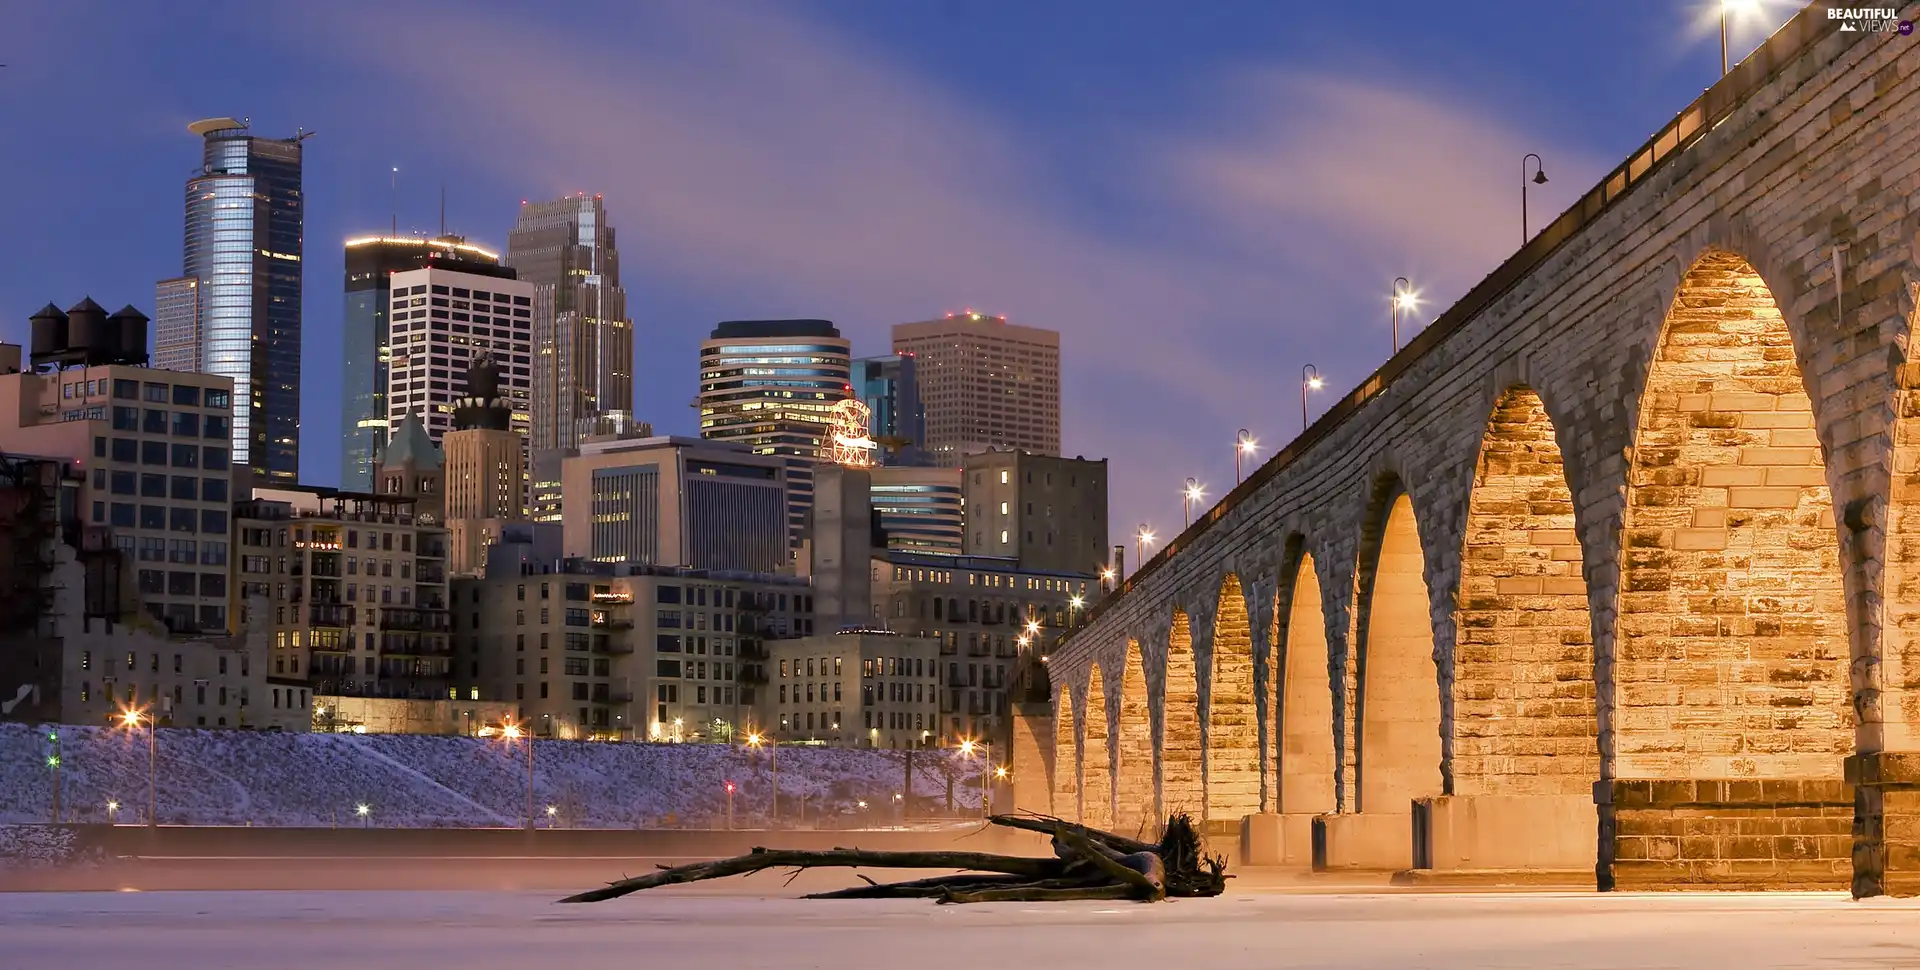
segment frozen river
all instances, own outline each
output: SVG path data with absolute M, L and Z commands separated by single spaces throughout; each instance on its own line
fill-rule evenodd
M 525 970 L 529 968 L 699 970 L 778 968 L 981 970 L 1007 966 L 1125 970 L 1129 968 L 1489 968 L 1920 967 L 1920 903 L 1852 902 L 1839 895 L 1609 895 L 1511 894 L 1238 895 L 1149 906 L 1100 903 L 939 906 L 923 901 L 820 901 L 714 894 L 640 895 L 597 905 L 558 906 L 547 893 L 322 892 L 0 894 L 0 967 L 62 970 L 86 968 L 312 970 Z

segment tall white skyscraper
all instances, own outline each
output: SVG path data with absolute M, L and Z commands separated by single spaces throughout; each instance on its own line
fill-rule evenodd
M 453 428 L 454 402 L 466 395 L 466 379 L 470 358 L 489 350 L 499 366 L 501 395 L 512 403 L 511 429 L 525 435 L 530 427 L 531 351 L 533 284 L 515 279 L 511 268 L 475 266 L 472 272 L 433 267 L 397 272 L 391 275 L 389 329 L 391 352 L 386 403 L 390 432 L 409 415 L 419 415 L 434 442 Z

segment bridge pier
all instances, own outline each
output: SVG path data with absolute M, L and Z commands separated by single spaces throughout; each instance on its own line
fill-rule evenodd
M 1443 882 L 1479 874 L 1505 873 L 1528 883 L 1549 882 L 1592 887 L 1595 881 L 1597 816 L 1591 796 L 1523 795 L 1430 796 L 1415 800 L 1412 822 L 1413 869 L 1420 873 L 1419 881 Z
M 1920 752 L 1885 752 L 1852 756 L 1846 763 L 1846 781 L 1855 786 L 1852 892 L 1857 897 L 1883 895 L 1920 896 Z
M 1313 871 L 1382 871 L 1395 872 L 1411 868 L 1413 861 L 1413 816 L 1410 811 L 1405 813 L 1374 812 L 1326 814 L 1313 817 L 1311 831 L 1312 865 Z
M 1314 815 L 1305 813 L 1257 813 L 1245 816 L 1240 823 L 1241 860 L 1245 865 L 1309 868 L 1313 862 L 1313 827 Z
M 1603 780 L 1594 787 L 1600 834 L 1598 880 L 1601 891 L 1692 890 L 1831 890 L 1849 887 L 1854 857 L 1854 786 L 1840 779 Z

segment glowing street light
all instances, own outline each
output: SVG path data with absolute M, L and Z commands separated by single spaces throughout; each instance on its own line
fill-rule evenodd
M 736 788 L 735 783 L 729 780 L 724 785 L 727 798 L 727 830 L 731 832 L 734 828 L 734 795 Z
M 1101 568 L 1100 576 L 1102 593 L 1118 588 L 1117 575 L 1117 570 L 1111 566 Z
M 355 814 L 363 820 L 363 827 L 370 827 L 370 806 L 365 803 L 358 803 L 355 808 Z
M 1308 391 L 1317 390 L 1323 386 L 1323 380 L 1313 364 L 1303 365 L 1302 378 L 1302 433 L 1304 434 L 1309 426 L 1308 417 Z
M 1197 502 L 1201 501 L 1204 497 L 1203 487 L 1193 478 L 1189 477 L 1184 483 L 1182 492 L 1183 500 L 1183 516 L 1186 526 L 1191 526 L 1191 507 Z
M 1528 190 L 1528 183 L 1542 185 L 1548 183 L 1548 177 L 1544 174 L 1542 158 L 1537 154 L 1529 153 L 1523 157 L 1522 209 L 1523 223 L 1523 245 L 1531 239 L 1530 225 L 1527 212 Z M 1527 175 L 1529 159 L 1534 163 L 1533 169 L 1534 173 L 1530 180 Z
M 989 786 L 990 780 L 995 774 L 989 767 L 989 742 L 964 739 L 958 747 L 964 757 L 971 757 L 976 749 L 980 751 L 981 763 L 981 788 L 983 812 L 983 818 L 990 816 L 991 791 Z
M 1730 12 L 1748 18 L 1756 18 L 1763 13 L 1761 0 L 1719 0 L 1720 47 L 1722 72 L 1723 76 L 1730 71 L 1730 63 L 1728 45 L 1728 25 Z
M 779 791 L 778 782 L 778 750 L 777 741 L 766 737 L 758 732 L 748 734 L 747 741 L 748 745 L 756 749 L 760 748 L 763 744 L 770 745 L 772 753 L 772 777 L 770 819 L 770 825 L 777 824 Z
M 1144 564 L 1145 558 L 1144 553 L 1145 549 L 1153 544 L 1156 536 L 1148 525 L 1142 523 L 1136 533 L 1136 571 Z
M 1392 346 L 1394 353 L 1398 352 L 1398 328 L 1402 311 L 1410 312 L 1416 308 L 1418 301 L 1417 293 L 1412 289 L 1410 281 L 1404 277 L 1397 277 L 1393 282 L 1393 292 L 1391 302 L 1392 336 Z
M 148 727 L 148 753 L 149 787 L 148 824 L 150 828 L 157 826 L 156 803 L 156 770 L 157 718 L 151 714 L 138 709 L 129 708 L 122 711 L 120 718 L 122 726 L 131 731 L 136 729 L 144 720 Z
M 106 806 L 110 823 L 114 821 L 117 811 L 119 807 L 119 803 L 115 800 L 109 800 Z
M 1235 460 L 1236 484 L 1242 481 L 1242 456 L 1250 458 L 1255 452 L 1257 445 L 1249 430 L 1242 428 L 1237 431 L 1236 437 Z
M 535 827 L 534 798 L 534 739 L 531 732 L 517 724 L 511 723 L 505 725 L 501 733 L 503 738 L 510 743 L 525 736 L 527 746 L 525 772 L 526 780 L 526 828 L 531 832 Z

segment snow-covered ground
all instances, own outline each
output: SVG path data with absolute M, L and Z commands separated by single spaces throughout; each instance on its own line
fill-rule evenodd
M 367 824 L 392 827 L 511 826 L 523 820 L 526 800 L 526 742 L 398 735 L 292 734 L 164 729 L 157 734 L 157 804 L 161 823 L 290 826 L 361 824 L 355 808 L 368 806 Z M 554 806 L 557 824 L 576 827 L 708 826 L 725 818 L 728 781 L 735 783 L 734 814 L 743 825 L 765 814 L 770 800 L 773 764 L 769 753 L 725 746 L 539 741 L 534 754 L 535 799 L 544 822 L 545 806 Z M 903 752 L 783 747 L 777 756 L 782 818 L 792 822 L 804 801 L 809 820 L 825 815 L 847 824 L 887 824 L 894 816 L 893 795 L 903 789 Z M 110 820 L 143 821 L 148 787 L 146 732 L 59 725 L 62 816 L 65 821 L 109 821 L 109 802 L 119 803 Z M 46 726 L 0 724 L 0 824 L 42 822 L 51 819 L 52 782 Z M 978 761 L 937 752 L 916 753 L 914 791 L 924 809 L 929 798 L 944 807 L 951 766 L 956 810 L 979 812 Z
M 568 968 L 789 968 L 971 970 L 1010 964 L 1071 970 L 1339 967 L 1374 968 L 1728 968 L 1888 967 L 1920 964 L 1920 909 L 1910 903 L 1851 902 L 1838 895 L 1781 894 L 1543 895 L 1241 895 L 1149 905 L 1104 903 L 939 906 L 927 901 L 833 901 L 650 894 L 585 906 L 557 906 L 550 895 L 487 893 L 214 893 L 17 894 L 0 898 L 0 966 L 55 970 L 106 968 L 330 970 Z

